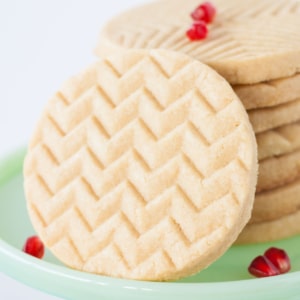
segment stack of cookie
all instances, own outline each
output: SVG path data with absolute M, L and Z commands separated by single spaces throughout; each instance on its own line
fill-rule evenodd
M 118 277 L 143 280 L 173 280 L 196 273 L 220 257 L 234 242 L 245 243 L 273 240 L 300 233 L 298 224 L 300 217 L 300 37 L 300 4 L 298 0 L 214 0 L 219 15 L 210 26 L 210 36 L 203 41 L 193 42 L 185 36 L 190 24 L 190 14 L 199 4 L 199 0 L 160 0 L 132 10 L 111 20 L 102 31 L 97 51 L 101 58 L 81 73 L 68 80 L 50 100 L 31 139 L 24 167 L 24 183 L 29 215 L 36 231 L 48 248 L 65 264 L 78 270 Z
M 137 8 L 118 16 L 107 24 L 101 33 L 96 53 L 100 57 L 121 49 L 136 48 L 162 48 L 185 53 L 209 65 L 219 72 L 231 84 L 246 108 L 257 138 L 260 166 L 256 197 L 252 219 L 239 238 L 240 243 L 265 241 L 277 239 L 300 233 L 298 224 L 300 217 L 300 136 L 300 73 L 300 37 L 299 33 L 300 23 L 300 2 L 296 0 L 249 0 L 245 1 L 225 0 L 212 0 L 219 13 L 210 28 L 210 35 L 205 41 L 195 42 L 188 40 L 185 33 L 190 23 L 190 13 L 200 4 L 198 0 L 165 0 L 151 3 Z
M 252 215 L 252 219 L 239 238 L 238 242 L 256 242 L 272 240 L 286 237 L 299 233 L 299 227 L 300 213 L 298 212 L 300 203 L 300 95 L 300 75 L 296 74 L 289 77 L 264 82 L 258 84 L 233 86 L 236 92 L 248 110 L 248 114 L 255 131 L 258 146 L 259 170 L 259 176 L 254 207 Z

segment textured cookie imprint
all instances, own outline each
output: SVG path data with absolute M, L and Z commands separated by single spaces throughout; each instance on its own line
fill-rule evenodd
M 249 117 L 255 133 L 260 133 L 272 129 L 296 122 L 300 120 L 300 98 L 295 100 L 287 103 L 272 107 L 250 110 L 248 112 Z
M 300 94 L 300 74 L 296 74 L 296 75 L 286 78 L 279 79 L 250 85 L 237 85 L 233 86 L 234 90 L 243 103 L 247 110 L 252 109 L 266 107 L 274 106 L 289 102 L 299 98 Z
M 96 50 L 96 54 L 100 57 L 120 48 L 162 48 L 185 53 L 213 67 L 232 84 L 251 84 L 291 76 L 300 71 L 300 37 L 299 33 L 300 23 L 300 2 L 296 0 L 247 0 L 243 1 L 229 0 L 214 0 L 213 2 L 218 11 L 217 17 L 211 25 L 209 37 L 205 41 L 191 42 L 186 36 L 186 31 L 192 22 L 190 14 L 199 4 L 199 0 L 165 0 L 155 2 L 135 8 L 112 19 L 101 32 Z
M 300 234 L 300 228 L 299 224 L 300 220 L 300 209 L 292 214 L 283 217 L 269 222 L 265 222 L 247 225 L 244 229 L 241 234 L 236 241 L 236 244 L 261 243 L 264 242 L 268 242 L 282 239 L 290 237 L 295 235 Z
M 220 256 L 234 241 L 250 217 L 254 198 L 257 169 L 255 138 L 244 108 L 226 81 L 205 65 L 180 54 L 156 50 L 124 53 L 98 62 L 85 72 L 67 82 L 49 103 L 33 137 L 25 164 L 25 188 L 30 216 L 36 230 L 46 244 L 56 256 L 66 264 L 80 270 L 113 276 L 146 280 L 168 280 L 194 273 L 205 267 Z
M 299 122 L 280 127 L 272 130 L 266 131 L 256 135 L 256 138 L 258 146 L 258 159 L 261 160 L 275 156 L 286 154 L 300 149 L 300 124 Z
M 298 210 L 300 206 L 300 179 L 293 182 L 276 189 L 271 190 L 261 193 L 256 194 L 255 201 L 251 218 L 250 223 L 258 223 L 266 221 L 269 221 L 280 218 L 286 215 L 291 214 Z

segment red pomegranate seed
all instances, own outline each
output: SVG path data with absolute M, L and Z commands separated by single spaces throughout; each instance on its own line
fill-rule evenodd
M 203 21 L 207 23 L 211 23 L 214 19 L 216 14 L 216 9 L 214 5 L 209 2 L 205 2 L 199 6 L 191 13 L 191 17 L 196 21 Z
M 252 262 L 248 268 L 249 273 L 257 277 L 264 277 L 275 276 L 280 274 L 279 270 L 273 265 L 271 261 L 270 261 L 264 256 L 257 256 Z
M 268 258 L 272 263 L 280 272 L 282 274 L 289 272 L 291 268 L 290 260 L 287 254 L 284 250 L 273 247 L 272 247 L 265 252 L 264 256 Z
M 197 7 L 191 14 L 192 19 L 196 21 L 205 21 L 203 20 L 205 17 L 205 13 L 201 5 Z
M 31 236 L 33 237 L 29 237 L 24 245 L 23 250 L 26 253 L 40 259 L 44 256 L 45 248 L 44 250 L 44 245 L 40 239 L 36 236 Z
M 265 277 L 278 275 L 283 274 L 288 272 L 291 268 L 290 260 L 287 253 L 284 250 L 273 247 L 266 250 L 263 256 L 258 256 L 253 260 L 247 270 L 253 275 L 257 277 Z
M 202 40 L 206 38 L 208 33 L 208 29 L 206 23 L 201 21 L 196 21 L 186 33 L 188 37 L 191 41 L 197 41 Z

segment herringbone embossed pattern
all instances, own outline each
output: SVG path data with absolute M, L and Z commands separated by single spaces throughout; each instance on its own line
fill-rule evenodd
M 185 34 L 191 23 L 190 13 L 199 5 L 199 0 L 165 0 L 152 3 L 133 9 L 128 12 L 118 16 L 108 23 L 102 32 L 95 52 L 100 56 L 120 48 L 161 48 L 178 51 L 189 55 L 212 66 L 232 84 L 245 84 L 256 83 L 268 80 L 291 76 L 300 71 L 300 38 L 299 34 L 300 20 L 300 5 L 298 0 L 246 0 L 242 1 L 230 0 L 213 0 L 218 12 L 216 19 L 210 27 L 210 36 L 204 41 L 191 43 Z
M 25 164 L 25 186 L 29 210 L 34 226 L 49 248 L 66 264 L 77 269 L 120 277 L 155 280 L 166 280 L 190 274 L 208 265 L 229 247 L 249 218 L 254 195 L 254 187 L 256 179 L 256 155 L 255 140 L 246 113 L 227 83 L 214 72 L 205 66 L 182 55 L 161 51 L 142 52 L 129 53 L 99 62 L 80 75 L 69 80 L 49 103 L 33 137 Z

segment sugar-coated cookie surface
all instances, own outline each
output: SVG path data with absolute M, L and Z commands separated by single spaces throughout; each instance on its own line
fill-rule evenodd
M 231 0 L 216 0 L 212 1 L 217 10 L 217 16 L 209 28 L 210 32 L 208 38 L 199 42 L 191 42 L 185 35 L 192 22 L 190 15 L 193 10 L 200 4 L 199 0 L 164 0 L 150 3 L 130 10 L 112 19 L 101 32 L 96 50 L 96 54 L 100 57 L 117 49 L 140 48 L 161 48 L 178 51 L 189 55 L 211 66 L 227 79 L 232 84 L 251 84 L 284 77 L 288 77 L 300 72 L 300 2 L 296 0 L 245 0 L 241 1 Z
M 227 82 L 210 68 L 182 54 L 159 50 L 146 51 L 129 51 L 101 60 L 82 73 L 66 82 L 49 102 L 33 135 L 24 167 L 25 187 L 28 209 L 34 227 L 48 248 L 66 265 L 79 270 L 116 277 L 144 280 L 170 280 L 193 274 L 206 267 L 224 253 L 235 240 L 250 218 L 254 197 L 257 174 L 257 154 L 255 137 L 245 110 Z

